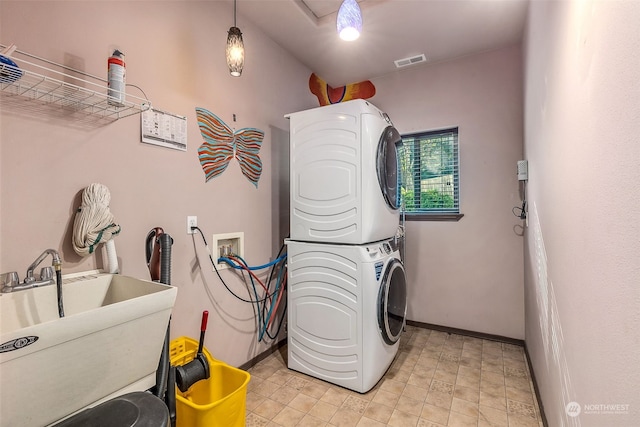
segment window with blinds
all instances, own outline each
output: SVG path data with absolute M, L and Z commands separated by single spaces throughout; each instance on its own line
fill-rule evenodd
M 423 214 L 427 217 L 431 214 L 459 214 L 459 168 L 458 127 L 444 130 L 417 133 L 402 136 L 402 143 L 398 148 L 398 159 L 400 172 L 399 191 L 407 216 Z

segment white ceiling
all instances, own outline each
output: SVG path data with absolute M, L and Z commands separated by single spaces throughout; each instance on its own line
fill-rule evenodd
M 335 19 L 342 0 L 237 0 L 237 26 L 242 29 L 244 19 L 248 20 L 264 31 L 268 36 L 334 87 L 377 77 L 396 71 L 394 61 L 425 53 L 428 63 L 440 61 L 515 44 L 521 40 L 526 18 L 528 0 L 359 0 L 363 18 L 363 30 L 360 38 L 352 42 L 345 42 L 337 37 Z M 251 34 L 244 34 L 245 44 L 251 43 Z

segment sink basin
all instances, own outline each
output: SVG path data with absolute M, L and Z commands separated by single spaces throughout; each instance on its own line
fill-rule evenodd
M 127 392 L 150 389 L 155 383 L 155 375 L 177 289 L 163 284 L 118 275 L 90 272 L 63 276 L 64 319 L 58 317 L 55 285 L 8 293 L 0 295 L 0 426 L 47 426 L 86 407 Z

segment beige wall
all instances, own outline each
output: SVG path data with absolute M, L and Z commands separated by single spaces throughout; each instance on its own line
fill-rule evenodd
M 633 2 L 572 1 L 532 2 L 524 54 L 524 132 L 520 49 L 507 48 L 439 64 L 430 64 L 373 80 L 379 92 L 371 101 L 389 114 L 401 133 L 455 126 L 460 127 L 462 221 L 456 223 L 410 222 L 408 228 L 409 319 L 517 338 L 525 337 L 550 425 L 633 425 L 640 415 L 638 351 L 639 335 L 638 251 L 639 173 L 640 62 L 638 57 L 640 4 Z M 127 81 L 142 87 L 157 108 L 188 116 L 188 149 L 186 153 L 140 144 L 138 115 L 105 126 L 77 129 L 66 117 L 34 117 L 0 105 L 0 271 L 23 270 L 45 247 L 61 250 L 66 273 L 102 267 L 100 256 L 81 259 L 70 248 L 71 228 L 78 195 L 91 182 L 105 183 L 112 192 L 111 209 L 123 230 L 116 241 L 123 274 L 147 278 L 143 245 L 148 229 L 160 225 L 174 238 L 172 280 L 180 288 L 172 325 L 173 335 L 197 336 L 201 310 L 212 312 L 206 346 L 219 358 L 238 366 L 266 348 L 256 343 L 252 308 L 230 297 L 211 271 L 202 243 L 184 232 L 186 215 L 196 215 L 205 234 L 245 231 L 247 260 L 257 263 L 270 259 L 286 233 L 285 178 L 287 123 L 282 115 L 317 105 L 306 84 L 310 72 L 256 29 L 240 21 L 247 49 L 246 68 L 240 80 L 229 77 L 223 60 L 224 42 L 233 11 L 219 2 L 116 2 L 38 2 L 0 1 L 0 43 L 16 43 L 20 49 L 103 76 L 110 48 L 117 45 L 127 53 Z M 235 164 L 219 178 L 205 184 L 196 151 L 201 141 L 194 114 L 195 106 L 206 107 L 228 121 L 237 113 L 237 127 L 254 126 L 267 132 L 261 154 L 265 168 L 257 190 L 243 178 Z M 510 211 L 520 204 L 514 163 L 523 157 L 529 159 L 529 221 L 523 246 L 521 223 Z M 629 415 L 582 414 L 577 418 L 566 417 L 565 405 L 571 403 L 629 405 Z M 223 276 L 238 288 L 241 282 L 227 271 Z
M 238 366 L 267 348 L 257 345 L 253 307 L 232 298 L 213 273 L 201 239 L 186 235 L 186 215 L 198 215 L 198 224 L 211 244 L 211 234 L 244 231 L 246 241 L 245 260 L 254 265 L 269 261 L 280 245 L 280 213 L 272 208 L 274 185 L 279 185 L 281 160 L 273 157 L 287 141 L 288 123 L 283 114 L 317 105 L 307 86 L 310 71 L 253 27 L 237 18 L 247 46 L 245 69 L 241 78 L 230 78 L 224 60 L 224 46 L 233 15 L 228 3 L 179 1 L 135 2 L 1 1 L 0 6 L 0 43 L 16 43 L 19 49 L 58 62 L 72 62 L 90 74 L 106 77 L 106 61 L 114 44 L 126 53 L 127 82 L 140 86 L 156 108 L 188 117 L 188 149 L 186 153 L 140 143 L 140 115 L 126 118 L 105 126 L 77 129 L 73 121 L 52 115 L 37 117 L 2 104 L 0 140 L 1 160 L 0 271 L 17 270 L 22 278 L 27 267 L 45 248 L 58 249 L 63 257 L 63 272 L 81 271 L 103 266 L 99 255 L 80 260 L 70 246 L 71 230 L 80 192 L 93 181 L 105 184 L 111 191 L 111 210 L 123 231 L 115 240 L 123 274 L 148 279 L 144 248 L 146 235 L 151 228 L 160 226 L 173 237 L 172 283 L 179 288 L 172 324 L 173 337 L 186 335 L 198 338 L 201 310 L 211 311 L 206 344 L 216 357 Z M 234 162 L 222 176 L 206 183 L 196 152 L 202 142 L 194 110 L 196 106 L 207 108 L 237 128 L 254 126 L 266 132 L 261 153 L 264 169 L 257 189 L 248 182 Z M 239 279 L 227 271 L 222 276 L 245 297 L 246 291 Z M 127 92 L 141 95 L 134 87 Z
M 520 339 L 524 339 L 523 296 L 523 264 L 522 221 L 513 215 L 512 208 L 520 205 L 519 187 L 516 175 L 516 161 L 522 158 L 522 86 L 521 53 L 519 47 L 511 47 L 443 63 L 425 65 L 373 80 L 377 90 L 372 102 L 388 113 L 401 134 L 459 126 L 460 164 L 460 207 L 464 217 L 458 222 L 407 222 L 406 266 L 409 285 L 408 319 L 434 324 Z
M 76 130 L 67 119 L 19 114 L 3 105 L 1 123 L 0 271 L 18 270 L 22 276 L 27 265 L 46 247 L 56 248 L 63 254 L 64 272 L 80 271 L 103 266 L 100 255 L 81 260 L 70 247 L 71 229 L 79 194 L 91 182 L 102 182 L 112 191 L 111 209 L 124 231 L 115 239 L 123 274 L 148 278 L 144 255 L 144 240 L 151 227 L 162 226 L 173 238 L 172 282 L 180 288 L 172 325 L 173 336 L 197 336 L 201 310 L 213 312 L 206 343 L 216 356 L 238 366 L 266 348 L 256 345 L 253 312 L 246 304 L 234 301 L 212 273 L 200 239 L 185 235 L 186 215 L 195 215 L 208 240 L 215 233 L 245 231 L 247 260 L 253 263 L 265 262 L 277 251 L 287 226 L 286 148 L 288 124 L 282 115 L 317 105 L 306 84 L 310 72 L 251 26 L 239 23 L 245 37 L 248 59 L 241 79 L 229 77 L 222 54 L 231 11 L 219 2 L 117 2 L 118 20 L 108 18 L 113 11 L 108 2 L 1 2 L 1 43 L 15 43 L 23 50 L 60 62 L 72 59 L 89 73 L 104 76 L 110 47 L 120 46 L 127 55 L 127 81 L 143 88 L 156 108 L 187 116 L 189 149 L 184 153 L 140 143 L 139 116 L 130 117 L 105 126 Z M 453 223 L 408 222 L 407 271 L 409 278 L 409 319 L 516 338 L 524 338 L 521 222 L 510 211 L 520 204 L 514 163 L 522 157 L 522 110 L 520 49 L 514 47 L 408 70 L 373 80 L 378 92 L 371 102 L 388 112 L 401 132 L 460 126 L 462 221 Z M 201 141 L 193 108 L 206 107 L 230 123 L 233 112 L 238 115 L 237 127 L 254 126 L 267 132 L 261 154 L 265 169 L 257 190 L 243 178 L 235 163 L 220 177 L 206 184 L 196 154 Z M 241 282 L 228 272 L 223 277 L 239 288 Z
M 533 1 L 530 6 L 525 48 L 525 152 L 529 162 L 530 222 L 526 231 L 525 260 L 526 342 L 540 390 L 549 425 L 614 426 L 637 426 L 640 418 L 640 370 L 638 360 L 640 313 L 640 245 L 638 219 L 640 212 L 640 146 L 638 137 L 640 130 L 640 3 L 632 1 L 579 1 L 543 2 Z M 568 417 L 564 408 L 570 401 L 582 405 L 578 417 Z M 621 405 L 606 409 L 598 405 Z

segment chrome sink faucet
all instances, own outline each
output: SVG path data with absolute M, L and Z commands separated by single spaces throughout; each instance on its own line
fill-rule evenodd
M 59 317 L 64 317 L 62 290 L 62 286 L 61 269 L 62 263 L 58 252 L 52 249 L 47 249 L 28 267 L 24 281 L 20 283 L 18 275 L 16 272 L 7 273 L 2 275 L 2 282 L 0 291 L 4 293 L 45 286 L 56 283 L 57 289 L 57 297 Z M 38 280 L 34 275 L 34 271 L 37 267 L 48 255 L 52 255 L 52 267 L 46 267 L 41 269 L 41 273 Z M 54 279 L 53 272 L 55 270 L 56 277 Z
M 52 264 L 56 271 L 60 271 L 62 264 L 58 252 L 52 249 L 47 249 L 28 267 L 24 281 L 24 284 L 33 284 L 35 287 L 48 285 L 54 283 L 53 275 L 48 271 L 44 269 L 42 270 L 40 280 L 37 281 L 33 273 L 35 269 L 46 257 L 47 255 L 51 255 L 53 259 Z

